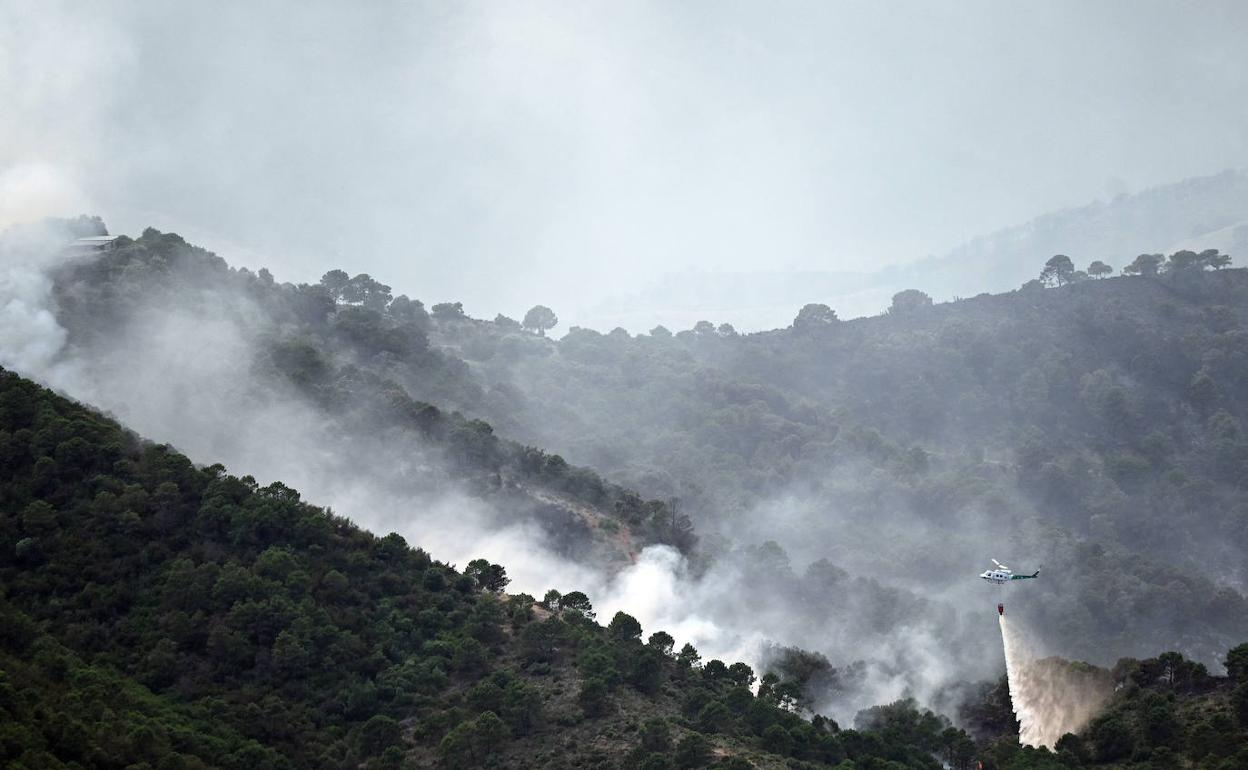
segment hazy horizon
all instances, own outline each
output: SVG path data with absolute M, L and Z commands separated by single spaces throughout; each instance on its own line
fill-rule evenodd
M 603 302 L 630 297 L 674 275 L 804 271 L 868 271 L 946 252 L 967 239 L 1065 208 L 1244 165 L 1248 156 L 1248 53 L 1239 43 L 1248 7 L 1228 2 L 1190 8 L 1162 3 L 1056 3 L 1025 9 L 984 2 L 945 8 L 903 3 L 744 5 L 393 5 L 346 9 L 328 3 L 227 9 L 133 3 L 85 8 L 61 3 L 9 2 L 0 7 L 0 100 L 13 107 L 0 116 L 0 224 L 49 214 L 98 213 L 114 231 L 136 234 L 147 225 L 178 232 L 243 266 L 270 268 L 282 280 L 313 281 L 333 266 L 371 274 L 428 303 L 456 300 L 473 316 L 518 315 L 536 302 L 553 306 L 567 325 L 602 318 Z

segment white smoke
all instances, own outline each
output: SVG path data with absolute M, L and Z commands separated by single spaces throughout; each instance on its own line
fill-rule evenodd
M 46 270 L 65 258 L 63 250 L 68 238 L 62 229 L 45 222 L 38 224 L 44 218 L 80 209 L 88 202 L 71 175 L 53 164 L 35 161 L 9 162 L 0 154 L 0 365 L 21 372 L 40 372 L 47 382 L 55 387 L 67 374 L 58 368 L 57 356 L 66 340 L 65 332 L 56 321 L 51 295 L 52 284 Z
M 1019 726 L 1019 742 L 1025 746 L 1052 748 L 1065 733 L 1078 733 L 1100 712 L 1112 694 L 1112 684 L 1104 671 L 1052 658 L 1039 658 L 1025 634 L 1015 628 L 1004 614 L 999 619 L 1005 655 L 1010 696 Z
M 57 360 L 66 339 L 66 332 L 57 322 L 52 303 L 52 283 L 46 272 L 47 268 L 61 259 L 65 238 L 48 227 L 26 225 L 0 232 L 0 366 L 26 374 L 38 373 L 48 385 L 57 386 L 68 376 L 64 365 Z
M 146 438 L 170 443 L 199 463 L 222 462 L 232 473 L 252 475 L 261 485 L 278 480 L 298 490 L 309 502 L 325 506 L 376 533 L 396 532 L 442 561 L 461 565 L 480 556 L 505 565 L 512 580 L 510 590 L 540 596 L 549 588 L 584 591 L 593 599 L 604 622 L 619 609 L 636 616 L 648 631 L 663 629 L 711 656 L 755 662 L 762 634 L 732 635 L 694 609 L 709 587 L 690 578 L 683 555 L 665 545 L 645 548 L 633 563 L 615 574 L 556 554 L 548 545 L 549 537 L 534 521 L 514 518 L 458 488 L 439 467 L 438 454 L 409 437 L 379 436 L 366 446 L 350 445 L 323 413 L 254 372 L 262 310 L 244 298 L 198 295 L 170 303 L 155 299 L 142 304 L 115 337 L 87 348 L 67 349 L 67 332 L 57 321 L 48 271 L 66 260 L 65 236 L 49 228 L 25 226 L 9 231 L 0 243 L 0 365 L 104 410 Z
M 24 265 L 11 265 L 0 272 L 0 366 L 21 371 L 36 371 L 47 372 L 56 354 L 64 343 L 65 333 L 57 323 L 55 317 L 42 302 L 31 302 L 30 298 L 46 295 L 49 290 L 48 281 L 41 273 Z
M 697 574 L 677 550 L 659 544 L 645 548 L 623 569 L 609 570 L 590 560 L 579 561 L 555 552 L 544 528 L 458 486 L 442 467 L 440 453 L 401 430 L 367 437 L 345 435 L 326 414 L 254 369 L 262 347 L 257 330 L 267 328 L 263 310 L 247 297 L 191 292 L 179 297 L 136 297 L 128 325 L 111 329 L 109 338 L 70 348 L 55 317 L 51 284 L 44 271 L 65 258 L 59 243 L 23 251 L 3 250 L 0 302 L 8 322 L 0 333 L 0 363 L 114 415 L 119 421 L 152 440 L 171 443 L 198 463 L 222 462 L 232 473 L 253 475 L 262 485 L 278 480 L 300 491 L 309 502 L 325 506 L 378 534 L 396 532 L 439 559 L 460 566 L 478 556 L 504 565 L 512 579 L 510 590 L 540 597 L 548 588 L 585 591 L 605 623 L 618 610 L 637 617 L 647 633 L 664 629 L 680 643 L 691 642 L 705 658 L 745 662 L 759 670 L 771 643 L 822 651 L 838 668 L 862 659 L 853 690 L 820 695 L 818 710 L 846 722 L 858 709 L 911 695 L 928 704 L 941 687 L 969 674 L 967 649 L 950 634 L 958 619 L 854 600 L 856 588 L 848 584 L 841 596 L 793 595 L 794 579 L 752 570 L 748 559 L 720 559 Z M 863 628 L 863 618 L 878 616 L 873 633 Z

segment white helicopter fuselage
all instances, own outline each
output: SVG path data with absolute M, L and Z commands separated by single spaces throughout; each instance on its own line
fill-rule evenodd
M 1011 581 L 1013 572 L 1004 570 L 987 570 L 978 577 L 994 584 L 1004 584 Z

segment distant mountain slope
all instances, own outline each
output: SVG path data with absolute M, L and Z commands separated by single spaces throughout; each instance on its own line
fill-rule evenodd
M 886 308 L 893 293 L 916 287 L 941 300 L 1012 290 L 1035 276 L 1046 259 L 1061 252 L 1072 257 L 1081 268 L 1098 259 L 1120 269 L 1140 253 L 1217 248 L 1234 256 L 1248 257 L 1248 170 L 1228 170 L 1215 175 L 1194 178 L 1042 215 L 1028 222 L 974 238 L 945 253 L 877 271 L 818 270 L 726 273 L 716 272 L 670 274 L 644 290 L 600 304 L 578 324 L 605 329 L 620 325 L 634 332 L 646 331 L 661 322 L 674 329 L 691 328 L 697 321 L 728 322 L 743 330 L 755 331 L 786 325 L 796 309 L 809 301 L 830 304 L 845 318 L 873 315 Z
M 1242 237 L 1226 237 L 1248 218 L 1248 170 L 1227 170 L 1215 175 L 1193 178 L 1091 204 L 1050 213 L 1019 226 L 1008 228 L 973 240 L 945 254 L 897 270 L 894 283 L 907 283 L 899 288 L 920 288 L 941 299 L 1009 290 L 1034 277 L 1045 260 L 1057 253 L 1068 254 L 1082 267 L 1093 260 L 1102 260 L 1119 269 L 1140 253 L 1171 252 L 1183 248 L 1219 248 L 1246 259 L 1248 254 L 1230 250 L 1244 246 Z

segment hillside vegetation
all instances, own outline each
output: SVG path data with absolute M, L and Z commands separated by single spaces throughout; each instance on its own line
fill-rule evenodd
M 151 400 L 173 400 L 168 411 L 211 410 L 214 402 L 249 413 L 294 401 L 307 407 L 306 419 L 332 421 L 334 439 L 347 445 L 338 454 L 362 458 L 401 457 L 413 467 L 401 476 L 385 479 L 409 492 L 445 489 L 447 475 L 462 481 L 458 486 L 504 510 L 510 519 L 530 519 L 541 525 L 564 553 L 583 555 L 599 547 L 598 560 L 627 561 L 631 550 L 648 543 L 667 543 L 686 550 L 694 543 L 688 519 L 659 500 L 646 500 L 585 468 L 570 466 L 562 457 L 501 438 L 481 416 L 506 413 L 488 406 L 505 395 L 481 388 L 463 361 L 428 344 L 430 317 L 421 305 L 364 276 L 315 286 L 277 284 L 269 273 L 230 269 L 221 258 L 178 237 L 148 229 L 138 240 L 120 237 L 109 251 L 67 263 L 55 276 L 58 319 L 69 333 L 69 356 L 81 356 L 92 382 L 117 381 L 137 368 L 144 388 L 159 389 L 158 372 L 182 365 L 181 349 L 192 343 L 167 337 L 175 330 L 208 329 L 201 343 L 212 347 L 212 360 L 194 360 L 195 371 L 181 373 L 180 388 L 206 390 L 198 404 L 172 385 Z M 627 534 L 623 553 L 579 513 L 587 508 Z M 381 464 L 370 461 L 350 470 L 363 476 L 383 472 Z M 176 362 L 159 356 L 179 348 Z M 226 395 L 211 391 L 214 386 L 231 389 Z
M 537 307 L 523 322 L 471 320 L 455 302 L 426 309 L 369 277 L 330 272 L 317 286 L 294 286 L 236 268 L 174 235 L 152 231 L 66 263 L 55 275 L 56 313 L 70 336 L 64 360 L 103 381 L 131 368 L 176 410 L 201 405 L 209 420 L 225 418 L 211 388 L 239 379 L 231 428 L 244 436 L 265 405 L 301 404 L 278 420 L 324 423 L 312 436 L 363 480 L 399 491 L 456 487 L 508 517 L 534 520 L 568 553 L 611 570 L 648 543 L 672 543 L 694 558 L 704 611 L 731 632 L 768 627 L 783 643 L 813 641 L 814 652 L 774 645 L 758 671 L 701 657 L 621 612 L 600 627 L 586 594 L 508 595 L 505 567 L 477 559 L 460 573 L 392 534 L 381 538 L 302 500 L 292 488 L 196 465 L 170 447 L 145 443 L 108 419 L 7 372 L 0 381 L 3 656 L 6 760 L 18 767 L 522 766 L 585 767 L 813 766 L 1020 767 L 1139 763 L 1232 767 L 1243 741 L 1242 674 L 1231 651 L 1228 680 L 1207 673 L 1248 630 L 1236 561 L 1196 563 L 1192 548 L 1238 549 L 1243 363 L 1237 356 L 1246 282 L 1241 271 L 1204 272 L 1180 254 L 1161 275 L 1080 282 L 1046 267 L 1045 278 L 1065 285 L 936 306 L 908 292 L 885 317 L 844 323 L 828 307 L 806 306 L 789 329 L 746 337 L 707 322 L 686 333 L 546 335 L 555 313 Z M 1090 660 L 1170 646 L 1183 651 L 1115 666 L 1111 712 L 1052 753 L 1020 748 L 1001 688 L 926 677 L 932 656 L 946 656 L 953 670 L 985 651 L 976 617 L 939 594 L 992 542 L 1043 554 L 1047 573 L 1020 614 Z M 968 733 L 909 698 L 865 710 L 845 726 L 816 714 L 824 704 L 868 703 L 881 675 L 926 682 Z M 161 347 L 189 320 L 229 343 L 209 358 L 230 368 L 160 375 L 184 361 Z M 484 418 L 598 468 L 623 486 L 553 454 L 499 437 Z M 867 665 L 851 657 L 875 646 Z
M 1176 654 L 1119 664 L 1113 675 L 1126 686 L 1086 735 L 1062 738 L 1057 754 L 1018 747 L 994 693 L 965 717 L 983 731 L 978 743 L 947 720 L 907 700 L 866 710 L 849 726 L 797 713 L 803 683 L 765 675 L 754 692 L 755 672 L 745 665 L 701 660 L 696 650 L 656 631 L 643 643 L 639 623 L 621 611 L 603 628 L 580 592 L 507 596 L 505 568 L 478 560 L 459 574 L 393 534 L 380 538 L 299 499 L 294 489 L 228 475 L 221 466 L 197 467 L 168 447 L 146 443 L 107 419 L 6 371 L 0 374 L 0 758 L 8 768 L 44 768 L 545 767 L 699 768 L 799 767 L 968 769 L 977 758 L 988 768 L 1114 766 L 1147 761 L 1158 767 L 1239 768 L 1248 750 L 1248 644 L 1231 651 L 1226 660 L 1231 679 L 1218 679 Z
M 779 643 L 813 648 L 843 667 L 863 658 L 889 674 L 915 669 L 914 653 L 892 643 L 897 637 L 931 640 L 956 671 L 983 676 L 982 613 L 996 603 L 968 579 L 992 556 L 1046 572 L 1011 609 L 1065 654 L 1109 665 L 1106 655 L 1141 655 L 1172 647 L 1213 667 L 1224 649 L 1248 635 L 1243 552 L 1248 546 L 1248 439 L 1243 432 L 1248 281 L 1243 270 L 1206 271 L 1200 262 L 1160 261 L 1162 273 L 1083 281 L 1075 270 L 1046 272 L 1055 289 L 1035 282 L 1016 292 L 933 306 L 920 291 L 902 293 L 884 316 L 844 322 L 827 306 L 804 307 L 790 328 L 746 336 L 708 321 L 675 334 L 659 327 L 647 335 L 574 329 L 558 340 L 545 335 L 555 316 L 538 307 L 525 319 L 474 320 L 454 301 L 426 307 L 368 276 L 331 271 L 316 285 L 279 284 L 270 274 L 236 269 L 175 235 L 149 231 L 106 252 L 69 263 L 54 276 L 58 319 L 70 334 L 66 358 L 84 363 L 96 383 L 132 370 L 148 385 L 173 366 L 152 333 L 190 316 L 198 327 L 225 318 L 249 343 L 218 358 L 242 360 L 225 382 L 249 382 L 244 402 L 306 403 L 300 425 L 329 417 L 334 430 L 315 438 L 345 448 L 338 456 L 405 458 L 404 471 L 382 480 L 402 490 L 462 479 L 475 497 L 496 503 L 498 524 L 535 520 L 560 552 L 587 564 L 618 570 L 646 544 L 672 543 L 687 555 L 704 585 L 699 606 L 725 630 L 746 635 L 764 627 Z M 333 471 L 372 480 L 392 465 L 366 461 Z M 834 621 L 848 614 L 863 620 L 852 629 Z M 856 692 L 843 682 L 837 699 Z
M 0 372 L 0 689 L 0 760 L 10 768 L 232 768 L 476 766 L 629 767 L 784 766 L 785 756 L 822 765 L 888 761 L 923 770 L 939 767 L 928 742 L 846 730 L 818 716 L 812 721 L 791 711 L 796 687 L 766 676 L 754 695 L 755 673 L 743 664 L 701 660 L 694 647 L 675 649 L 672 636 L 656 631 L 643 643 L 639 623 L 623 612 L 601 627 L 585 594 L 505 595 L 505 569 L 479 561 L 460 574 L 392 534 L 380 538 L 301 500 L 293 489 L 229 475 L 220 466 L 198 467 L 169 448 L 144 442 L 112 422 L 11 373 Z M 961 751 L 961 767 L 969 760 L 969 739 L 958 730 L 939 739 Z M 908 706 L 904 711 L 946 727 L 939 719 Z
M 1211 677 L 1204 666 L 1171 651 L 1145 660 L 1123 658 L 1108 670 L 1057 659 L 1041 660 L 1040 664 L 1069 671 L 1074 677 L 1098 679 L 1113 687 L 1114 695 L 1081 733 L 1061 736 L 1053 750 L 1020 746 L 1004 676 L 998 685 L 981 684 L 978 698 L 964 705 L 960 717 L 969 730 L 979 737 L 979 760 L 987 768 L 1054 768 L 1094 766 L 1168 768 L 1240 768 L 1248 759 L 1248 671 L 1243 667 L 1248 659 L 1248 643 L 1232 648 L 1222 660 L 1231 676 Z
M 649 496 L 677 498 L 703 534 L 774 539 L 804 562 L 826 557 L 852 573 L 872 575 L 882 559 L 902 585 L 954 584 L 990 554 L 1049 567 L 1032 620 L 1084 645 L 1069 652 L 1094 657 L 1104 645 L 1144 655 L 1149 644 L 1176 644 L 1207 660 L 1244 632 L 1248 529 L 1248 272 L 1176 264 L 1164 273 L 1082 281 L 936 305 L 902 294 L 891 312 L 879 317 L 842 322 L 827 308 L 807 307 L 788 329 L 743 336 L 710 321 L 674 335 L 662 329 L 640 336 L 575 329 L 543 351 L 517 360 L 482 354 L 475 365 L 486 380 L 505 380 L 524 390 L 520 435 L 589 465 Z M 449 348 L 488 351 L 517 333 L 486 323 L 464 324 L 435 335 Z

